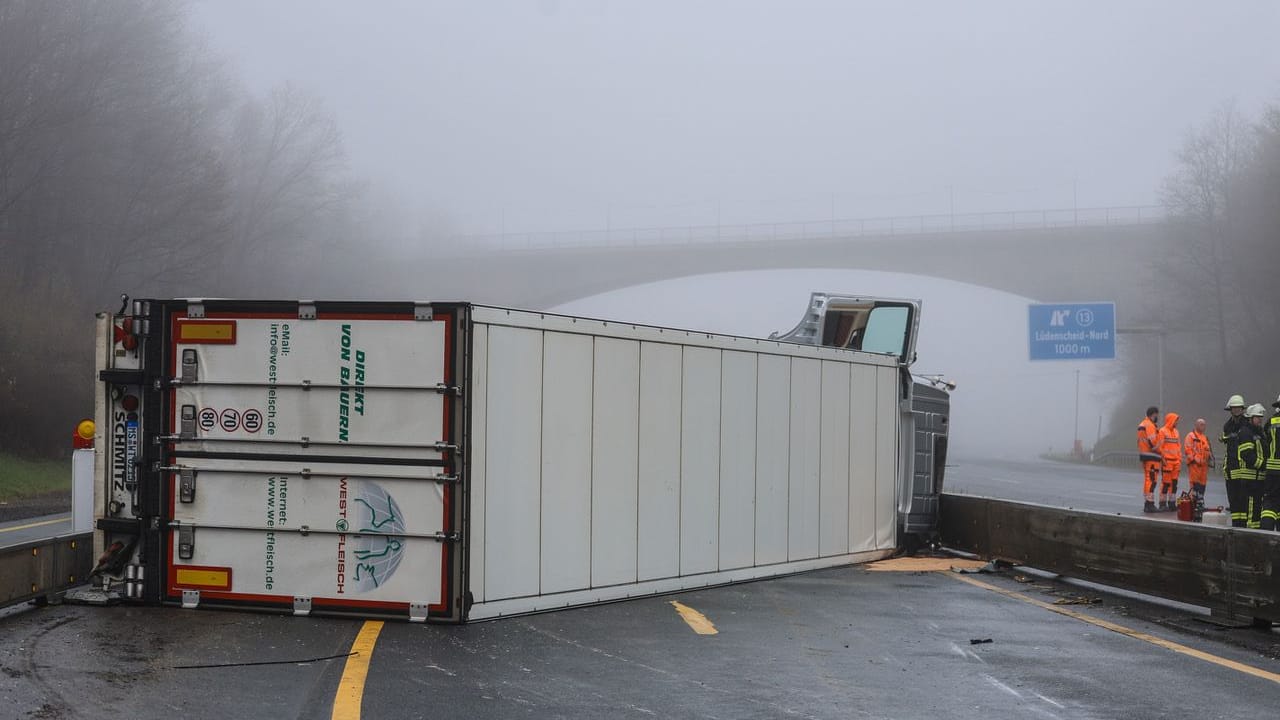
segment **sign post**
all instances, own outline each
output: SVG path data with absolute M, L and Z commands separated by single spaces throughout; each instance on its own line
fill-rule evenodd
M 1029 360 L 1107 360 L 1115 358 L 1115 304 L 1110 302 L 1083 303 L 1031 304 L 1029 308 Z

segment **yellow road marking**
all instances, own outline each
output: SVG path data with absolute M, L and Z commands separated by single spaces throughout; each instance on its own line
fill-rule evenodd
M 361 703 L 370 661 L 377 638 L 384 624 L 382 621 L 365 621 L 351 647 L 352 654 L 347 658 L 343 674 L 335 697 L 331 720 L 359 720 L 361 713 Z
M 719 634 L 713 623 L 700 612 L 677 601 L 670 601 L 670 603 L 676 610 L 684 621 L 699 635 L 712 635 Z
M 949 573 L 954 579 L 1019 600 L 1023 601 L 1050 611 L 1066 616 L 1185 655 L 1275 683 L 1280 684 L 1280 674 L 1271 672 L 1242 663 L 1224 658 L 1082 613 L 1035 599 L 1018 592 L 998 587 L 966 576 Z
M 71 520 L 70 516 L 64 516 L 64 517 L 16 526 L 0 528 L 0 532 L 9 532 L 44 526 L 64 522 Z

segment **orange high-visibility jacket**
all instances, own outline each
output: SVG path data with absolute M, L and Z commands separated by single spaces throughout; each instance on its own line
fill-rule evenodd
M 1160 451 L 1159 434 L 1154 422 L 1149 418 L 1145 418 L 1138 427 L 1137 434 L 1137 449 L 1142 462 L 1159 462 L 1162 458 Z
M 1175 472 L 1180 468 L 1182 460 L 1182 448 L 1180 435 L 1175 426 L 1179 418 L 1177 413 L 1170 412 L 1166 414 L 1164 425 L 1159 431 L 1160 451 L 1163 460 L 1164 468 L 1168 471 Z
M 1184 443 L 1184 452 L 1189 465 L 1207 465 L 1211 454 L 1211 446 L 1206 436 L 1199 431 L 1193 430 L 1187 433 Z

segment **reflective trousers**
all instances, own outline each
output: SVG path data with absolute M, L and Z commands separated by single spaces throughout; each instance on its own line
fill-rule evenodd
M 1260 527 L 1265 530 L 1275 530 L 1280 522 L 1280 471 L 1271 470 L 1265 473 L 1263 483 L 1263 490 L 1262 507 L 1260 521 Z
M 1167 498 L 1169 503 L 1176 502 L 1178 489 L 1178 482 L 1182 464 L 1167 464 L 1162 466 L 1162 483 L 1160 491 L 1160 498 L 1162 502 Z
M 1161 463 L 1157 460 L 1152 461 L 1143 461 L 1142 466 L 1144 479 L 1143 484 L 1143 493 L 1144 501 L 1149 502 L 1153 502 L 1156 489 L 1160 482 L 1161 470 Z
M 1262 515 L 1265 480 L 1258 478 L 1256 479 L 1226 479 L 1226 486 L 1231 514 L 1232 527 L 1239 527 L 1260 528 Z
M 1193 487 L 1198 485 L 1202 489 L 1207 484 L 1208 474 L 1208 466 L 1199 463 L 1188 464 L 1188 470 L 1190 482 Z

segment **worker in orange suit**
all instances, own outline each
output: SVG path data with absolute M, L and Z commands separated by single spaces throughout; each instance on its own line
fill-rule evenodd
M 1180 416 L 1176 413 L 1170 412 L 1165 414 L 1165 422 L 1159 432 L 1160 448 L 1162 459 L 1162 482 L 1159 494 L 1158 510 L 1163 511 L 1176 511 L 1179 478 L 1182 465 L 1182 447 L 1181 438 L 1177 425 Z
M 1147 408 L 1146 418 L 1139 424 L 1137 432 L 1137 448 L 1143 471 L 1143 490 L 1144 504 L 1143 513 L 1153 513 L 1158 511 L 1154 501 L 1156 489 L 1160 482 L 1162 459 L 1160 448 L 1159 431 L 1155 423 L 1159 413 L 1157 406 Z
M 1205 434 L 1206 422 L 1204 418 L 1197 418 L 1191 431 L 1186 434 L 1183 447 L 1188 469 L 1191 490 L 1198 504 L 1202 504 L 1205 497 L 1207 482 L 1208 470 L 1214 463 L 1212 448 Z

